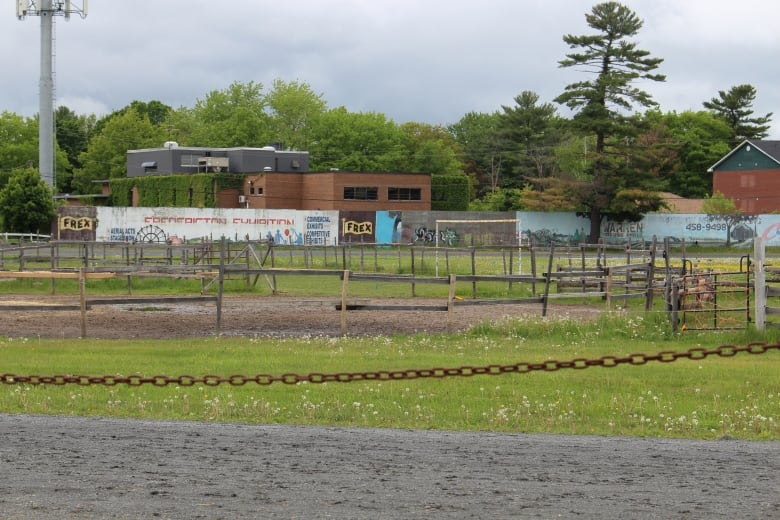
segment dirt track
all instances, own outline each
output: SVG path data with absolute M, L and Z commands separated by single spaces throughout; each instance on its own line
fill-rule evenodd
M 93 305 L 86 313 L 86 331 L 89 338 L 168 338 L 209 336 L 217 333 L 216 303 L 137 303 L 132 297 L 124 298 L 118 297 L 115 305 Z M 267 297 L 226 297 L 223 302 L 220 334 L 230 336 L 336 336 L 340 334 L 341 318 L 334 299 L 315 299 L 280 296 Z M 481 322 L 521 316 L 541 316 L 541 305 L 456 305 L 449 321 L 446 312 L 435 310 L 387 310 L 349 311 L 347 317 L 347 335 L 384 335 L 422 332 L 435 333 L 462 330 Z M 81 317 L 78 298 L 63 296 L 4 296 L 0 300 L 0 336 L 78 338 L 81 334 Z M 407 299 L 389 300 L 351 301 L 351 302 L 390 306 L 444 306 L 445 300 Z M 575 315 L 581 317 L 598 315 L 599 309 L 567 306 L 550 307 L 549 316 Z M 36 305 L 46 310 L 7 310 L 18 305 Z M 48 310 L 53 305 L 70 305 L 75 310 Z
M 731 440 L 711 442 L 537 435 L 265 426 L 5 415 L 0 414 L 0 519 L 207 518 L 421 518 L 609 518 L 758 519 L 780 517 L 780 443 L 754 443 Z M 331 302 L 274 298 L 259 299 L 233 298 L 224 302 L 222 334 L 251 336 L 338 335 L 340 315 Z M 160 305 L 128 303 L 95 307 L 87 313 L 88 337 L 189 337 L 215 334 L 216 317 L 214 304 Z M 348 320 L 348 334 L 388 334 L 462 329 L 485 320 L 498 320 L 505 316 L 539 315 L 539 306 L 456 307 L 454 319 L 448 324 L 445 313 L 425 311 L 351 311 Z M 4 310 L 0 315 L 0 335 L 16 337 L 79 337 L 79 311 Z M 593 316 L 593 309 L 551 309 L 551 315 Z M 44 299 L 43 303 L 65 303 L 60 297 Z M 5 297 L 5 306 L 19 303 Z
M 701 441 L 422 431 L 292 427 L 0 415 L 0 462 L 4 472 L 0 484 L 0 516 L 4 519 L 47 519 L 160 518 L 165 519 L 310 518 L 385 519 L 450 518 L 589 518 L 763 519 L 780 517 L 780 443 L 755 443 L 732 440 Z

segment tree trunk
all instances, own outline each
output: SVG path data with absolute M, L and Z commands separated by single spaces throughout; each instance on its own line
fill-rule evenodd
M 598 243 L 600 236 L 601 213 L 601 209 L 596 207 L 592 207 L 590 211 L 590 228 L 589 243 L 594 244 Z

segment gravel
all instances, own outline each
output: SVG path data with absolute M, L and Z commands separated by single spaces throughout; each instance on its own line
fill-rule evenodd
M 780 517 L 780 442 L 749 442 L 727 439 L 715 441 L 345 428 L 268 426 L 20 415 L 0 415 L 0 462 L 4 472 L 0 484 L 0 517 L 4 519 L 115 519 L 158 518 L 166 519 L 319 518 L 362 519 L 482 518 L 501 519 L 597 518 L 760 519 Z

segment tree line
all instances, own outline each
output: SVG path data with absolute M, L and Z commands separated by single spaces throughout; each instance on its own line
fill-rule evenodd
M 522 91 L 509 103 L 489 113 L 468 112 L 456 123 L 441 126 L 415 122 L 397 123 L 379 112 L 351 112 L 344 107 L 329 107 L 324 97 L 305 82 L 276 79 L 270 84 L 234 82 L 223 89 L 210 91 L 191 107 L 171 107 L 159 101 L 134 101 L 107 116 L 80 115 L 65 107 L 56 108 L 56 192 L 87 195 L 100 191 L 96 180 L 126 177 L 126 150 L 161 147 L 167 140 L 194 147 L 259 147 L 273 145 L 281 149 L 309 151 L 311 170 L 425 172 L 434 175 L 467 175 L 472 183 L 470 210 L 578 211 L 591 217 L 590 240 L 598 239 L 601 219 L 634 220 L 663 207 L 662 191 L 693 198 L 712 197 L 712 180 L 706 170 L 743 140 L 767 137 L 772 115 L 756 116 L 752 109 L 757 93 L 753 85 L 738 84 L 703 101 L 701 111 L 665 112 L 639 84 L 667 80 L 658 70 L 664 62 L 633 42 L 644 23 L 635 12 L 618 2 L 597 3 L 585 16 L 589 34 L 562 36 L 570 51 L 557 64 L 584 72 L 583 80 L 564 86 L 558 97 L 545 103 L 536 92 Z M 30 205 L 4 204 L 3 191 L 37 189 L 38 120 L 4 111 L 0 116 L 0 211 L 6 231 L 33 231 L 47 219 L 32 219 Z M 571 108 L 571 118 L 558 113 L 561 106 Z

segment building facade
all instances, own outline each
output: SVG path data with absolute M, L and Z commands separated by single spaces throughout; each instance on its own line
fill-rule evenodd
M 743 214 L 766 214 L 780 211 L 780 141 L 746 140 L 735 148 L 707 171 L 713 173 L 713 193 L 718 192 L 723 193 L 726 198 L 733 200 Z
M 243 175 L 242 187 L 219 190 L 214 193 L 215 207 L 226 208 L 365 211 L 390 210 L 427 211 L 431 209 L 431 174 L 388 172 L 346 172 L 335 170 L 324 172 L 309 172 L 309 152 L 279 151 L 272 147 L 256 148 L 218 148 L 180 147 L 175 143 L 167 143 L 163 148 L 135 150 L 127 151 L 127 178 L 204 173 Z M 136 186 L 131 189 L 132 206 L 138 205 L 140 187 Z
M 131 150 L 127 151 L 127 177 L 157 175 L 185 174 L 217 172 L 226 173 L 245 173 L 269 171 L 304 172 L 309 170 L 309 153 L 300 151 L 280 151 L 271 146 L 256 148 L 241 147 L 229 148 L 181 147 L 176 142 L 166 142 L 162 148 Z

